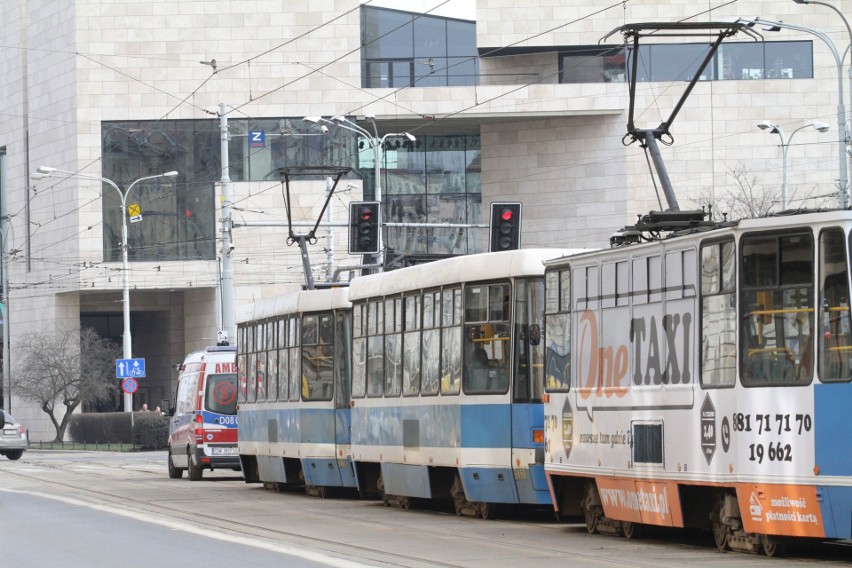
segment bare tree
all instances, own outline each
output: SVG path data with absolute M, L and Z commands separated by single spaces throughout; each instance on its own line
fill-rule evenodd
M 56 441 L 61 443 L 73 412 L 84 402 L 95 402 L 107 396 L 115 381 L 115 362 L 120 356 L 120 348 L 112 341 L 102 338 L 90 327 L 80 330 L 70 329 L 27 334 L 16 349 L 18 360 L 12 382 L 15 394 L 22 399 L 38 404 L 50 418 L 56 430 Z M 59 418 L 59 410 L 64 408 L 64 414 Z
M 757 176 L 753 174 L 741 163 L 728 170 L 728 174 L 733 180 L 734 184 L 721 194 L 700 193 L 695 201 L 701 206 L 709 206 L 716 220 L 720 220 L 723 216 L 728 220 L 732 221 L 741 219 L 762 217 L 774 212 L 781 210 L 782 194 L 780 186 L 763 185 L 759 183 Z M 802 207 L 807 201 L 811 207 L 825 206 L 826 196 L 816 196 L 811 192 L 800 192 L 798 188 L 792 188 L 788 202 L 799 202 Z

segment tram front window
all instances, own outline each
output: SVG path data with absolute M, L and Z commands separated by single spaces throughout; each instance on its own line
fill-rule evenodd
M 814 288 L 814 272 L 813 243 L 811 235 L 803 233 L 794 235 L 777 235 L 744 237 L 742 241 L 742 272 L 743 282 L 741 304 L 743 328 L 741 346 L 741 377 L 744 386 L 765 386 L 789 384 L 809 384 L 813 369 Z
M 508 390 L 510 354 L 510 327 L 509 323 L 510 303 L 510 284 L 506 284 L 468 285 L 465 289 L 465 332 L 464 351 L 465 371 L 463 380 L 464 392 L 470 394 L 504 393 Z

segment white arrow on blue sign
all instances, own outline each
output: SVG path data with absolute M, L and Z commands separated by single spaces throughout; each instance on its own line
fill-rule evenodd
M 116 359 L 116 378 L 138 378 L 146 376 L 145 365 L 145 358 L 135 358 L 131 359 Z

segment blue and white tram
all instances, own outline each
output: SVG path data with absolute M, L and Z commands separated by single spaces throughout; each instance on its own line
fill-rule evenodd
M 640 524 L 711 529 L 718 547 L 772 554 L 789 538 L 852 539 L 852 446 L 849 441 L 849 412 L 852 407 L 852 323 L 850 316 L 850 255 L 851 211 L 828 211 L 747 220 L 706 231 L 556 260 L 547 264 L 546 334 L 547 359 L 545 468 L 557 510 L 584 515 L 589 531 L 621 532 L 630 538 Z
M 544 288 L 544 260 L 560 256 L 564 251 L 531 249 L 457 257 L 354 279 L 348 291 L 353 311 L 351 451 L 361 489 L 376 492 L 388 503 L 408 507 L 412 498 L 452 500 L 458 514 L 492 517 L 497 503 L 550 505 L 550 497 L 543 472 L 543 419 L 544 347 L 542 339 Z
M 246 482 L 261 482 L 270 487 L 304 486 L 309 494 L 324 495 L 327 487 L 356 488 L 354 472 L 349 460 L 349 397 L 351 310 L 345 287 L 304 291 L 244 306 L 238 315 L 238 347 L 237 362 L 239 382 L 238 418 L 240 425 L 238 448 Z

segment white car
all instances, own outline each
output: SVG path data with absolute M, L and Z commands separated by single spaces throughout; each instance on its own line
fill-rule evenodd
M 28 439 L 27 432 L 23 425 L 18 422 L 7 412 L 3 410 L 3 418 L 5 422 L 0 428 L 2 428 L 2 435 L 0 435 L 0 454 L 5 455 L 8 459 L 13 460 L 19 459 L 28 447 Z

